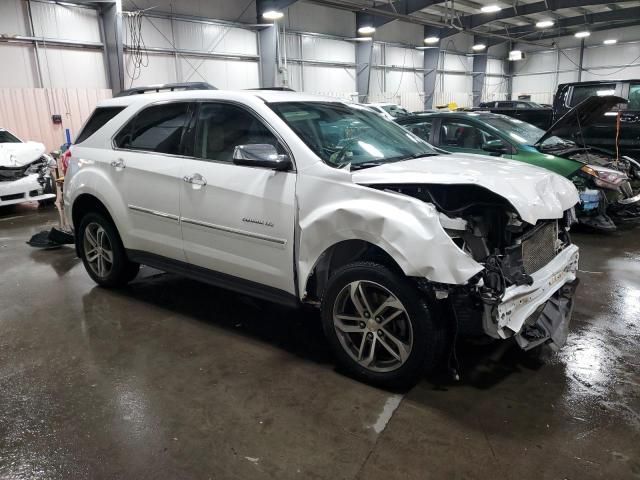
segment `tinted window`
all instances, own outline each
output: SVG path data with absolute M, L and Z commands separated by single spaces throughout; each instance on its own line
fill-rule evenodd
M 277 138 L 254 116 L 249 112 L 239 107 L 228 104 L 204 103 L 200 106 L 194 144 L 194 156 L 198 158 L 221 161 L 231 162 L 235 147 L 240 145 L 257 144 L 270 144 L 277 148 L 281 154 L 285 152 L 279 146 Z
M 484 143 L 493 140 L 499 140 L 498 138 L 490 134 L 473 124 L 463 120 L 447 119 L 443 119 L 441 124 L 440 133 L 440 145 L 444 147 L 453 147 L 460 148 L 481 150 Z
M 0 130 L 0 143 L 22 143 L 20 140 L 9 132 L 5 130 Z
M 432 119 L 422 119 L 424 120 L 419 120 L 408 123 L 403 123 L 403 126 L 408 130 L 419 137 L 428 142 L 429 143 L 432 126 Z
M 141 111 L 130 121 L 116 137 L 116 143 L 118 147 L 123 148 L 159 152 L 157 153 L 179 154 L 182 136 L 189 118 L 190 111 L 189 103 L 176 102 L 148 107 Z
M 77 144 L 82 142 L 88 138 L 110 120 L 123 110 L 126 107 L 97 107 L 94 111 L 78 135 L 75 142 Z
M 632 110 L 636 111 L 640 110 L 640 83 L 630 83 L 629 98 L 628 97 L 629 102 L 627 108 L 628 110 Z
M 609 84 L 583 85 L 578 85 L 573 87 L 573 93 L 570 105 L 572 107 L 580 103 L 588 97 L 594 96 L 615 95 L 616 83 L 611 83 Z
M 512 102 L 497 102 L 497 107 L 500 108 L 514 108 L 514 103 Z

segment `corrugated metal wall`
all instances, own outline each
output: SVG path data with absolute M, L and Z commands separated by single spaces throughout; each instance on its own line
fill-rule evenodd
M 0 125 L 15 133 L 23 140 L 32 140 L 44 143 L 49 151 L 58 149 L 61 144 L 65 142 L 65 128 L 69 128 L 74 137 L 99 101 L 111 97 L 111 89 L 68 89 L 56 88 L 52 89 L 32 88 L 0 88 Z M 60 114 L 63 120 L 62 124 L 52 124 L 51 115 L 55 113 Z
M 174 18 L 145 17 L 142 21 L 142 35 L 146 47 L 165 50 L 161 52 L 148 52 L 148 62 L 138 70 L 134 68 L 130 51 L 125 54 L 125 87 L 172 82 L 205 81 L 221 89 L 238 89 L 259 87 L 258 45 L 256 31 L 224 25 Z M 128 26 L 132 23 L 132 17 L 125 17 L 125 45 L 131 46 L 132 41 Z M 198 54 L 215 54 L 236 57 L 234 58 L 217 58 L 213 56 L 199 56 Z M 181 53 L 173 53 L 174 47 Z

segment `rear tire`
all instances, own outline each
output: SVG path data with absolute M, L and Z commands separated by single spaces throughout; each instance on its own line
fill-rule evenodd
M 121 287 L 125 285 L 135 278 L 139 270 L 140 265 L 128 260 L 125 250 L 115 225 L 101 213 L 92 212 L 85 215 L 81 220 L 76 236 L 77 250 L 90 277 L 99 285 L 110 288 Z
M 395 272 L 384 266 L 373 262 L 354 262 L 339 269 L 330 277 L 322 303 L 322 321 L 324 332 L 335 354 L 338 363 L 355 378 L 373 385 L 391 388 L 406 388 L 414 385 L 439 364 L 444 347 L 445 338 L 444 323 L 430 314 L 437 309 L 430 308 L 424 296 L 418 290 L 414 283 L 400 272 Z

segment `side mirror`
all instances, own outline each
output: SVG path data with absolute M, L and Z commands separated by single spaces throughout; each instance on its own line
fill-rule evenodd
M 500 155 L 508 152 L 507 146 L 500 140 L 490 140 L 482 145 L 482 150 L 483 150 L 492 154 Z
M 289 170 L 292 166 L 290 158 L 286 155 L 278 154 L 276 149 L 273 145 L 267 144 L 249 144 L 236 146 L 233 153 L 233 163 L 239 165 L 268 168 L 278 171 L 284 171 Z

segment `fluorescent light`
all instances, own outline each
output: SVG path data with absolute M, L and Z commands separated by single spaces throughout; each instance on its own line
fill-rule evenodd
M 440 40 L 440 38 L 436 36 L 432 36 L 424 39 L 424 43 L 427 44 L 435 44 L 439 42 Z
M 614 89 L 609 89 L 607 90 L 600 90 L 596 91 L 597 96 L 608 96 L 616 94 Z
M 494 13 L 502 10 L 502 8 L 497 5 L 489 5 L 487 6 L 483 6 L 480 10 L 484 13 Z
M 472 49 L 475 51 L 481 51 L 485 49 L 487 45 L 480 43 L 472 46 Z
M 536 23 L 536 27 L 539 28 L 546 28 L 550 27 L 554 25 L 554 22 L 551 20 L 544 20 Z
M 608 45 L 612 45 L 617 43 L 617 39 L 607 39 L 603 41 L 603 44 Z
M 590 36 L 590 32 L 585 30 L 586 31 L 580 31 L 575 33 L 574 36 L 577 38 L 585 38 Z
M 274 20 L 281 19 L 284 15 L 284 13 L 280 11 L 270 10 L 263 13 L 263 18 L 270 20 Z
M 518 61 L 523 59 L 523 55 L 522 51 L 518 50 L 513 50 L 509 52 L 509 58 L 508 56 L 509 61 Z
M 374 33 L 376 31 L 375 27 L 371 26 L 364 26 L 359 28 L 358 29 L 358 33 L 365 35 L 369 35 Z

